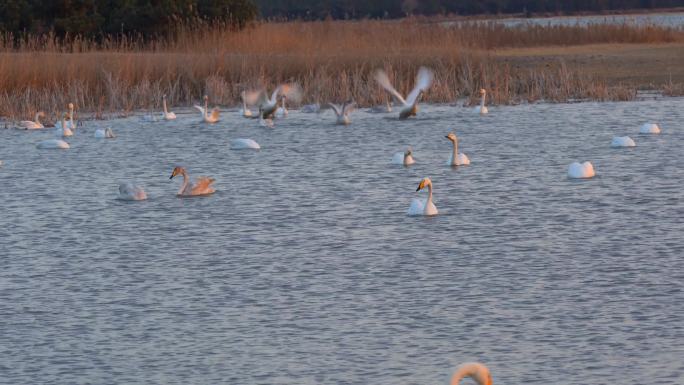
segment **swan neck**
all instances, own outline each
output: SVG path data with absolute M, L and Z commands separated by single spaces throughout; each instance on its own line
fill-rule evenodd
M 453 143 L 453 155 L 452 164 L 457 164 L 458 160 L 458 140 L 454 140 Z
M 484 94 L 482 94 L 481 98 L 480 107 L 484 107 L 485 105 L 485 103 L 486 93 Z
M 426 202 L 425 209 L 424 209 L 426 212 L 431 205 L 433 200 L 433 194 L 432 183 L 428 184 L 428 198 Z
M 184 170 L 180 173 L 183 178 L 183 182 L 179 190 L 178 195 L 183 195 L 188 185 L 189 181 L 188 176 L 187 178 L 187 174 Z
M 35 120 L 33 120 L 37 123 L 40 123 L 39 117 L 40 119 L 40 115 L 38 112 L 35 116 Z
M 163 98 L 163 109 L 165 114 L 168 114 L 167 104 L 166 102 L 166 98 Z
M 205 109 L 204 114 L 205 112 L 205 117 L 208 117 L 209 116 L 208 109 L 208 100 L 205 99 Z

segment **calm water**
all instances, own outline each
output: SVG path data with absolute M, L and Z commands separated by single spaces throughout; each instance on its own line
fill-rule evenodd
M 655 25 L 663 27 L 680 28 L 684 28 L 684 13 L 677 12 L 671 13 L 658 13 L 636 14 L 610 15 L 594 15 L 572 16 L 518 18 L 486 19 L 479 21 L 469 20 L 465 22 L 490 22 L 499 23 L 511 27 L 529 25 L 535 26 L 539 25 L 544 26 L 585 26 L 597 24 L 632 25 L 642 26 Z
M 34 145 L 50 133 L 0 130 L 0 195 L 2 211 L 0 218 L 0 382 L 15 384 L 62 383 L 179 384 L 446 384 L 454 367 L 463 361 L 480 360 L 491 367 L 495 384 L 684 384 L 684 98 L 642 102 L 491 107 L 490 115 L 482 118 L 461 107 L 423 106 L 419 118 L 405 122 L 356 111 L 351 127 L 334 126 L 331 113 L 320 115 L 293 112 L 272 130 L 230 113 L 217 125 L 200 124 L 195 114 L 182 114 L 177 122 L 141 123 L 137 118 L 88 123 L 73 136 L 70 151 L 37 150 Z M 174 165 L 186 165 L 190 174 L 214 176 L 218 193 L 208 198 L 178 199 L 179 180 L 168 180 Z M 432 177 L 439 217 L 417 218 L 405 215 L 420 178 Z M 444 135 L 455 128 L 461 139 L 461 150 L 470 156 L 472 166 L 454 169 L 444 166 L 451 147 Z M 151 199 L 142 203 L 116 200 L 118 181 L 135 180 L 145 185 Z M 595 179 L 575 182 L 565 178 L 568 163 L 591 159 L 598 173 Z M 412 144 L 418 164 L 408 168 L 389 165 L 392 154 Z M 229 139 L 250 136 L 263 146 L 260 152 L 231 151 Z M 612 136 L 629 134 L 638 142 L 636 149 L 609 149 Z M 659 121 L 664 132 L 656 137 L 635 134 L 645 121 Z M 115 140 L 95 140 L 94 129 L 107 124 L 119 135 Z

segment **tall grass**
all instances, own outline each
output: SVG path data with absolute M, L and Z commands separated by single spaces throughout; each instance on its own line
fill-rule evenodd
M 39 109 L 55 115 L 69 102 L 74 102 L 81 110 L 95 113 L 124 112 L 157 107 L 164 92 L 172 105 L 190 105 L 205 93 L 217 104 L 228 105 L 237 103 L 240 91 L 245 88 L 266 87 L 271 89 L 281 82 L 298 82 L 304 92 L 304 102 L 344 100 L 352 97 L 361 105 L 380 103 L 387 97 L 371 78 L 374 69 L 384 67 L 400 91 L 410 89 L 418 67 L 425 64 L 436 71 L 435 83 L 426 96 L 429 102 L 451 102 L 460 97 L 469 97 L 482 87 L 487 88 L 496 103 L 513 103 L 523 100 L 563 101 L 574 98 L 623 99 L 631 97 L 631 90 L 610 87 L 590 74 L 568 68 L 562 61 L 536 68 L 518 68 L 499 61 L 488 51 L 493 49 L 607 43 L 663 43 L 684 41 L 684 31 L 669 28 L 596 25 L 586 27 L 548 26 L 509 27 L 491 23 L 460 23 L 452 25 L 415 19 L 402 21 L 316 22 L 262 23 L 238 32 L 219 26 L 182 27 L 172 35 L 149 43 L 135 37 L 123 39 L 108 39 L 98 42 L 78 37 L 60 40 L 53 35 L 16 37 L 8 35 L 0 36 L 0 115 L 13 118 L 30 117 Z

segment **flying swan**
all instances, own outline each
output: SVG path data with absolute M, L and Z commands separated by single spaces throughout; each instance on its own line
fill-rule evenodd
M 425 67 L 420 67 L 416 79 L 416 84 L 405 100 L 391 84 L 387 75 L 383 70 L 377 70 L 375 74 L 376 81 L 391 94 L 395 101 L 400 104 L 400 110 L 399 119 L 405 119 L 411 116 L 415 116 L 417 112 L 417 103 L 423 93 L 431 86 L 434 76 L 433 72 L 429 69 Z

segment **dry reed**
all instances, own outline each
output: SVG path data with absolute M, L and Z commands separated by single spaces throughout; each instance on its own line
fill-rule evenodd
M 162 94 L 167 93 L 171 105 L 190 105 L 206 92 L 216 104 L 229 105 L 237 103 L 240 91 L 245 88 L 266 87 L 271 89 L 280 82 L 298 82 L 304 90 L 304 102 L 345 100 L 352 97 L 361 105 L 380 103 L 387 97 L 370 76 L 375 68 L 384 68 L 400 91 L 410 89 L 418 66 L 427 65 L 436 71 L 435 83 L 425 98 L 431 102 L 451 102 L 460 97 L 469 97 L 482 87 L 487 88 L 495 103 L 512 103 L 542 99 L 556 101 L 587 98 L 600 100 L 629 99 L 634 92 L 624 87 L 610 87 L 592 75 L 568 68 L 561 60 L 540 68 L 519 68 L 497 61 L 487 50 L 505 48 L 606 43 L 663 43 L 684 41 L 684 34 L 681 30 L 649 26 L 637 27 L 622 25 L 504 27 L 494 23 L 460 23 L 451 25 L 417 20 L 398 21 L 262 23 L 236 33 L 220 26 L 187 28 L 176 33 L 175 37 L 149 42 L 134 38 L 96 42 L 76 37 L 64 42 L 52 36 L 24 37 L 17 46 L 13 36 L 0 36 L 0 116 L 15 118 L 31 117 L 39 108 L 56 116 L 68 102 L 73 102 L 82 110 L 98 114 L 119 111 L 125 112 L 158 107 Z

